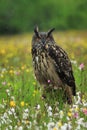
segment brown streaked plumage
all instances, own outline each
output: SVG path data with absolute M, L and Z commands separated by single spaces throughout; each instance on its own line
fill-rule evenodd
M 76 90 L 75 81 L 72 70 L 72 66 L 67 54 L 62 48 L 57 45 L 56 44 L 52 35 L 52 30 L 53 32 L 54 28 L 50 30 L 47 32 L 39 32 L 38 27 L 37 26 L 34 30 L 34 35 L 32 39 L 32 54 L 33 62 L 34 72 L 37 80 L 38 80 L 40 84 L 44 85 L 50 89 L 58 88 L 62 88 L 65 92 L 67 96 L 68 100 L 67 100 L 71 105 L 72 101 L 72 95 L 76 96 Z M 50 81 L 50 85 L 49 86 L 48 80 Z

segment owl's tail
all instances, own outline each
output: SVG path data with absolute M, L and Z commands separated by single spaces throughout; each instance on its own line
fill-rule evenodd
M 76 87 L 74 78 L 74 76 L 72 81 L 71 79 L 68 83 L 69 87 L 70 86 L 72 90 L 72 95 L 75 96 L 76 96 Z
M 76 85 L 74 84 L 72 88 L 72 92 L 73 96 L 76 96 Z

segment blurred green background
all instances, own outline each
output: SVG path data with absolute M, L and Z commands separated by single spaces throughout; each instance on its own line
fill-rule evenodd
M 18 33 L 31 32 L 33 29 L 35 25 L 41 26 L 39 27 L 42 29 L 48 29 L 52 27 L 54 27 L 58 30 L 64 30 L 73 29 L 86 30 L 87 28 L 87 0 L 0 0 L 0 34 L 13 34 Z

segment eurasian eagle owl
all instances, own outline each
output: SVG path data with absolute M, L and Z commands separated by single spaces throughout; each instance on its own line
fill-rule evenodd
M 57 45 L 52 35 L 52 33 L 54 30 L 54 28 L 52 29 L 47 32 L 39 32 L 38 28 L 37 26 L 34 30 L 34 35 L 32 39 L 32 53 L 33 63 L 34 71 L 37 81 L 39 81 L 40 84 L 44 85 L 50 89 L 54 89 L 61 88 L 63 89 L 67 96 L 67 101 L 70 105 L 72 102 L 72 95 L 76 96 L 76 89 L 75 80 L 73 75 L 72 66 L 67 54 L 62 48 Z

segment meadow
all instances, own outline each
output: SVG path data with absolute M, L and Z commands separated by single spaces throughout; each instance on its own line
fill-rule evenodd
M 54 33 L 54 37 L 57 44 L 63 48 L 68 54 L 71 60 L 77 89 L 76 88 L 77 93 L 76 97 L 73 97 L 73 104 L 71 105 L 67 105 L 69 104 L 63 102 L 62 97 L 62 93 L 60 92 L 52 92 L 51 95 L 47 92 L 47 98 L 45 99 L 42 98 L 42 88 L 36 80 L 34 74 L 32 65 L 31 46 L 32 34 L 25 34 L 9 36 L 0 36 L 0 130 L 87 130 L 87 32 L 85 31 L 67 31 L 63 32 L 58 32 Z

